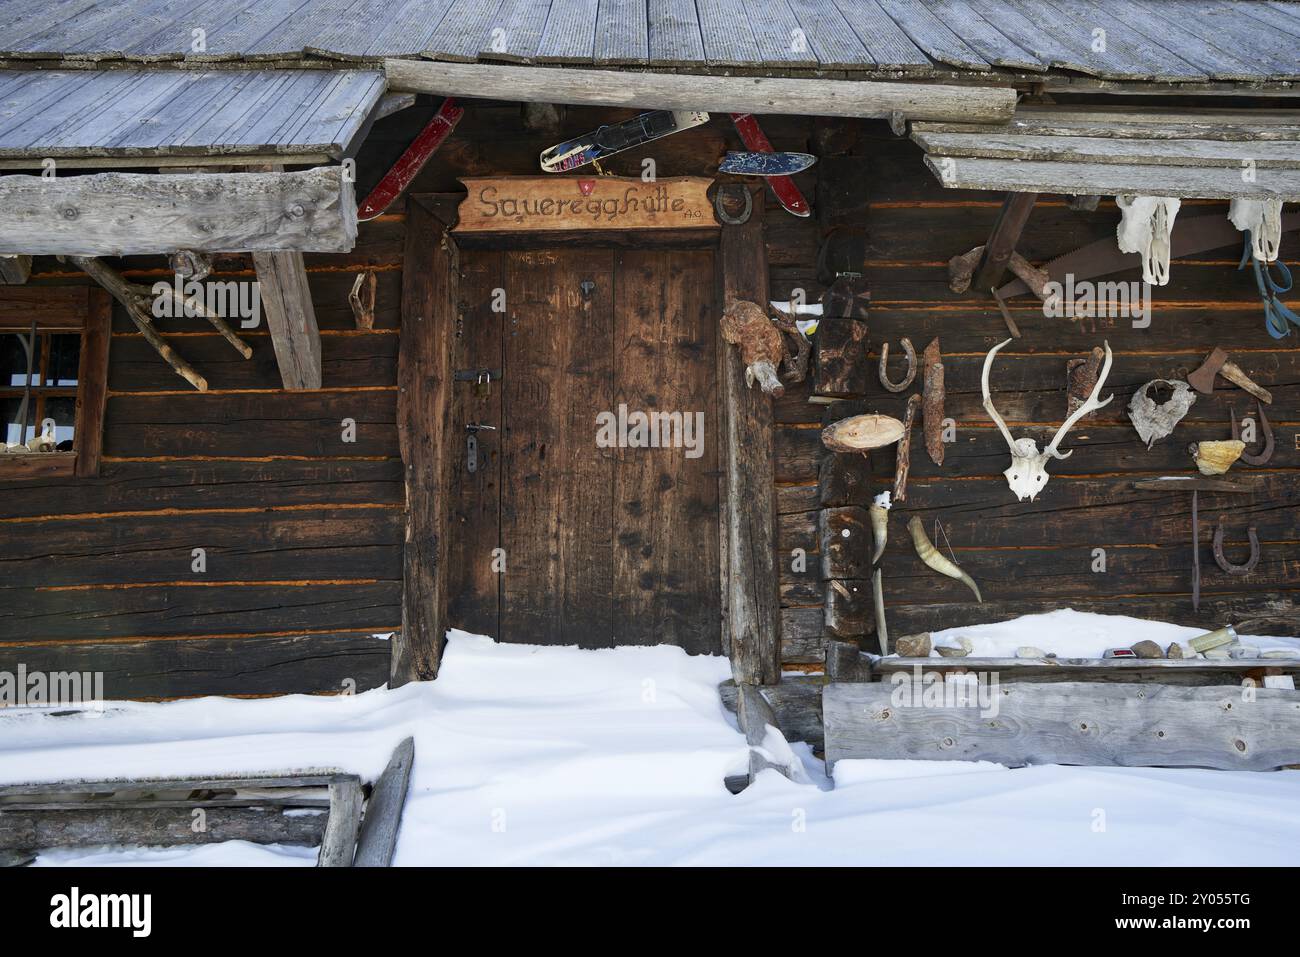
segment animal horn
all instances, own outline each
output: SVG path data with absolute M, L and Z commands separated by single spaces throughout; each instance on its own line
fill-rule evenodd
M 888 511 L 891 506 L 890 491 L 886 490 L 875 497 L 868 509 L 873 535 L 874 550 L 871 561 L 873 565 L 878 563 L 886 547 L 888 534 Z
M 1088 414 L 1109 404 L 1114 398 L 1114 393 L 1104 401 L 1099 401 L 1099 394 L 1104 385 L 1111 367 L 1113 355 L 1108 342 L 1104 342 L 1105 359 L 1094 388 L 1084 403 L 1067 418 L 1042 454 L 1059 459 L 1068 458 L 1073 452 L 1059 453 L 1058 446 L 1070 429 L 1081 419 Z
M 914 516 L 909 520 L 908 527 L 917 554 L 928 567 L 948 577 L 962 581 L 974 594 L 978 602 L 983 603 L 980 591 L 973 579 L 958 566 L 940 553 L 926 535 L 920 518 Z
M 992 420 L 996 425 L 1006 441 L 1013 455 L 1017 454 L 1015 441 L 1011 435 L 1005 422 L 993 405 L 990 389 L 990 372 L 994 358 L 998 352 L 1013 340 L 1008 338 L 991 349 L 986 355 L 982 370 L 981 383 L 983 407 Z

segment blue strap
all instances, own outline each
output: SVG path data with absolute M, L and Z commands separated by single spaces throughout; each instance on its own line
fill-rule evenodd
M 1244 269 L 1248 262 L 1252 265 L 1256 282 L 1264 308 L 1266 331 L 1276 340 L 1291 334 L 1290 323 L 1300 328 L 1300 317 L 1284 303 L 1277 298 L 1277 294 L 1291 291 L 1293 280 L 1291 272 L 1284 262 L 1280 259 L 1274 263 L 1279 272 L 1280 280 L 1274 280 L 1269 264 L 1264 264 L 1253 257 L 1252 239 L 1250 231 L 1245 231 L 1244 249 L 1239 269 Z

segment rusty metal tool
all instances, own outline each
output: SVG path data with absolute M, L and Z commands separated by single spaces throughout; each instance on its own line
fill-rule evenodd
M 1216 562 L 1221 569 L 1228 574 L 1242 576 L 1249 575 L 1257 565 L 1261 556 L 1261 551 L 1258 539 L 1256 526 L 1252 525 L 1248 526 L 1248 536 L 1250 547 L 1250 555 L 1246 562 L 1239 565 L 1229 562 L 1224 554 L 1223 548 L 1225 516 L 1220 514 L 1217 520 L 1213 540 L 1213 551 Z
M 1208 395 L 1213 393 L 1216 375 L 1221 375 L 1264 403 L 1272 403 L 1271 393 L 1256 383 L 1238 366 L 1230 360 L 1228 355 L 1220 346 L 1215 348 L 1200 367 L 1186 377 L 1187 382 L 1200 393 Z
M 1272 457 L 1275 447 L 1274 437 L 1261 403 L 1257 402 L 1257 412 L 1261 431 L 1263 435 L 1263 446 L 1260 452 L 1254 453 L 1242 452 L 1240 459 L 1247 464 L 1254 466 L 1260 466 L 1266 464 Z M 1231 433 L 1234 440 L 1240 440 L 1240 427 L 1233 408 L 1232 413 Z

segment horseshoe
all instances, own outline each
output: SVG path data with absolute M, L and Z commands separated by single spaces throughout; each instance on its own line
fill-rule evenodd
M 917 369 L 916 354 L 913 346 L 908 338 L 902 338 L 900 341 L 907 359 L 907 372 L 903 380 L 896 384 L 889 380 L 887 372 L 887 364 L 889 352 L 889 345 L 887 341 L 882 343 L 879 364 L 879 378 L 883 386 L 890 392 L 897 393 L 907 389 L 912 383 L 915 377 Z
M 750 219 L 753 203 L 751 194 L 748 188 L 741 187 L 740 192 L 743 197 L 743 204 L 742 211 L 734 217 L 726 211 L 724 201 L 724 191 L 727 187 L 735 184 L 724 184 L 717 189 L 714 196 L 714 206 L 718 219 L 723 223 L 729 225 L 742 225 Z M 726 195 L 734 195 L 733 191 L 728 190 Z
M 1260 466 L 1266 464 L 1271 458 L 1275 449 L 1274 437 L 1269 423 L 1262 408 L 1262 404 L 1256 399 L 1257 413 L 1261 430 L 1263 434 L 1263 446 L 1260 452 L 1254 454 L 1243 451 L 1240 457 L 1244 463 L 1254 466 Z M 1240 436 L 1239 423 L 1235 415 L 1235 410 L 1232 410 L 1232 419 L 1231 428 L 1233 440 L 1239 440 Z
M 1229 562 L 1224 555 L 1223 546 L 1225 516 L 1220 515 L 1217 521 L 1213 539 L 1213 552 L 1216 562 L 1223 571 L 1232 575 L 1249 575 L 1257 565 L 1261 555 L 1256 528 L 1253 524 L 1248 529 L 1248 535 L 1250 547 L 1250 555 L 1247 561 L 1239 565 Z

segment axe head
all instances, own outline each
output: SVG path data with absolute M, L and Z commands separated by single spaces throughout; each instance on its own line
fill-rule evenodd
M 1196 391 L 1207 395 L 1213 392 L 1215 378 L 1224 364 L 1228 359 L 1228 355 L 1222 348 L 1216 347 L 1199 368 L 1187 376 L 1187 381 Z

